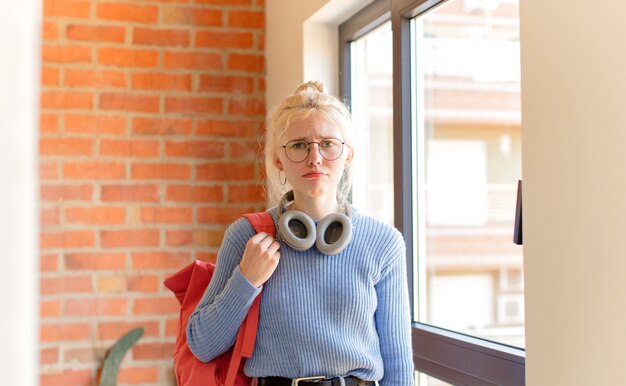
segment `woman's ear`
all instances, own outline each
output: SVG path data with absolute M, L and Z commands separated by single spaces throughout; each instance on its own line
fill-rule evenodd
M 276 157 L 275 162 L 275 167 L 279 170 L 283 170 L 283 168 L 282 163 L 278 157 Z
M 348 169 L 346 168 L 350 167 L 353 157 L 353 151 L 352 147 L 348 146 L 347 145 L 348 151 L 344 167 L 344 169 Z

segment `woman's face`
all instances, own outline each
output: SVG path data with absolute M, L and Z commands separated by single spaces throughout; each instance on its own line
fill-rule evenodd
M 347 144 L 341 145 L 345 140 L 339 127 L 315 113 L 305 118 L 292 122 L 286 131 L 280 138 L 276 167 L 280 170 L 284 170 L 287 179 L 293 188 L 296 197 L 304 195 L 312 198 L 327 197 L 331 195 L 335 198 L 337 186 L 345 168 L 349 166 L 352 159 L 352 150 Z M 300 162 L 294 162 L 294 154 L 306 152 L 306 143 L 310 143 L 308 155 Z M 343 146 L 343 150 L 338 158 L 331 161 L 324 158 L 320 153 L 320 145 L 327 158 L 334 158 L 334 154 L 337 154 L 336 150 Z M 287 155 L 286 150 L 283 146 L 290 144 L 291 160 Z M 325 139 L 336 139 L 340 141 L 324 141 L 320 144 L 309 142 L 319 142 Z

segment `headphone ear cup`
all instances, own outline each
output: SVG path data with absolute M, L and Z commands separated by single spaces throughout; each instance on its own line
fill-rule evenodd
M 317 225 L 317 236 L 315 244 L 319 251 L 326 255 L 335 255 L 341 252 L 350 242 L 352 238 L 352 224 L 350 220 L 346 215 L 339 213 L 334 213 L 323 218 Z
M 279 219 L 278 229 L 282 240 L 295 250 L 302 251 L 310 249 L 315 242 L 316 234 L 316 230 L 315 225 L 312 219 L 304 213 L 299 211 L 291 210 L 283 213 Z

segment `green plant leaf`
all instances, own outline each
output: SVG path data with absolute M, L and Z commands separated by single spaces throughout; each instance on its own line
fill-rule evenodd
M 118 340 L 108 352 L 102 370 L 99 386 L 117 386 L 117 379 L 120 365 L 125 354 L 139 339 L 144 334 L 144 327 L 138 327 L 128 332 Z

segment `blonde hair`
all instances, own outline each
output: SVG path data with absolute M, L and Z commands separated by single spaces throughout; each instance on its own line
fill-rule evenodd
M 277 159 L 280 146 L 279 140 L 289 127 L 291 123 L 308 117 L 315 114 L 338 127 L 348 148 L 343 151 L 353 151 L 350 139 L 352 128 L 351 116 L 346 105 L 336 97 L 325 92 L 323 84 L 318 81 L 311 81 L 298 86 L 293 94 L 287 96 L 268 116 L 264 141 L 264 156 L 266 176 L 266 191 L 267 205 L 270 207 L 278 205 L 282 196 L 292 188 L 288 181 L 284 186 L 280 180 L 279 171 L 275 166 L 275 160 Z M 348 196 L 351 186 L 352 173 L 349 166 L 344 172 L 337 187 L 337 201 L 341 205 Z

